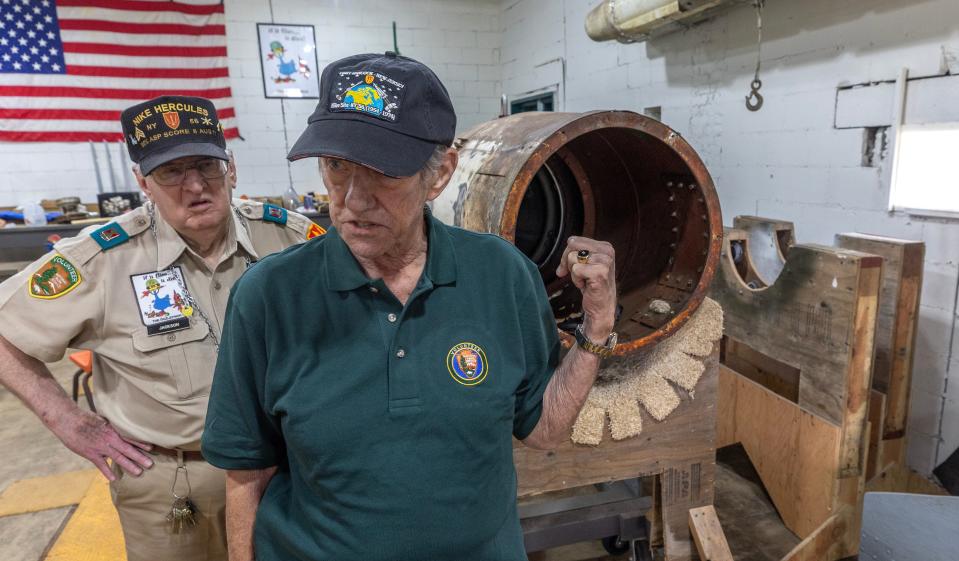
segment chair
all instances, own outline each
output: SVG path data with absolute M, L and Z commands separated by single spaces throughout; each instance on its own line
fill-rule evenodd
M 85 397 L 90 410 L 96 412 L 96 408 L 94 404 L 90 382 L 92 376 L 93 360 L 93 352 L 89 350 L 82 350 L 70 354 L 69 359 L 80 368 L 73 375 L 72 386 L 72 397 L 74 401 L 78 403 L 81 378 Z

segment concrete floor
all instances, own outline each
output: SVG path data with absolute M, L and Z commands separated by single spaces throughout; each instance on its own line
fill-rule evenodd
M 72 471 L 93 468 L 92 464 L 69 451 L 14 395 L 0 387 L 0 437 L 3 459 L 0 463 L 0 489 L 4 489 L 11 483 L 17 480 L 51 475 Z M 0 559 L 7 561 L 38 561 L 58 534 L 74 507 L 66 507 L 39 512 L 0 518 Z M 49 365 L 56 378 L 69 393 L 72 375 L 76 368 L 67 358 L 60 362 Z

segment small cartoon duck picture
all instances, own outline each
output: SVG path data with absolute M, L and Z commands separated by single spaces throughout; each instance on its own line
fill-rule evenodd
M 299 73 L 305 78 L 309 78 L 311 69 L 302 58 L 290 59 L 285 59 L 286 50 L 282 43 L 278 41 L 273 41 L 270 45 L 270 53 L 267 54 L 267 60 L 277 59 L 277 70 L 279 75 L 272 78 L 275 83 L 293 82 L 296 79 L 295 74 Z
M 160 296 L 160 290 L 164 287 L 157 279 L 152 278 L 147 280 L 145 284 L 146 290 L 142 293 L 141 298 L 153 295 L 152 310 L 148 313 L 148 317 L 164 317 L 171 314 L 167 310 L 173 306 L 184 315 L 188 317 L 192 314 L 192 307 L 188 306 L 180 294 L 175 291 L 170 295 Z
M 152 294 L 153 297 L 151 317 L 168 315 L 166 310 L 172 306 L 171 295 L 161 296 L 159 293 L 162 286 L 156 279 L 151 278 L 146 281 L 145 286 L 146 289 L 141 296 L 142 299 Z

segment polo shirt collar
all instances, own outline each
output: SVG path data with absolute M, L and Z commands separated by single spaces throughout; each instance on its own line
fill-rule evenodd
M 157 271 L 166 269 L 178 260 L 184 251 L 190 249 L 185 241 L 173 227 L 163 219 L 161 215 L 154 206 L 152 213 L 155 224 L 158 249 L 157 256 Z M 231 221 L 226 244 L 226 255 L 233 255 L 237 250 L 239 245 L 256 261 L 259 257 L 244 225 L 239 222 L 240 218 L 231 210 Z
M 371 284 L 371 279 L 368 278 L 360 265 L 336 230 L 332 226 L 325 236 L 328 247 L 325 253 L 325 264 L 327 285 L 332 291 L 347 291 Z M 444 225 L 433 216 L 428 208 L 423 211 L 427 227 L 428 247 L 426 264 L 424 268 L 424 276 L 435 285 L 455 284 L 457 270 L 456 257 L 451 238 Z

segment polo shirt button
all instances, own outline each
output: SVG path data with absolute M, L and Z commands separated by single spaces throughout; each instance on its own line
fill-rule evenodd
M 222 284 L 218 281 L 214 281 L 213 286 L 213 287 L 215 290 L 219 290 L 222 288 Z
M 397 317 L 395 313 L 389 313 L 387 317 L 388 321 L 392 323 L 394 323 L 397 321 Z
M 374 286 L 370 286 L 369 289 L 370 292 L 376 294 L 374 293 L 378 293 L 378 289 Z
M 178 337 L 174 334 L 170 334 L 167 336 L 167 340 L 171 342 L 175 342 L 177 338 Z
M 402 358 L 405 357 L 405 350 L 401 348 L 402 349 L 397 350 L 396 355 L 398 358 Z

